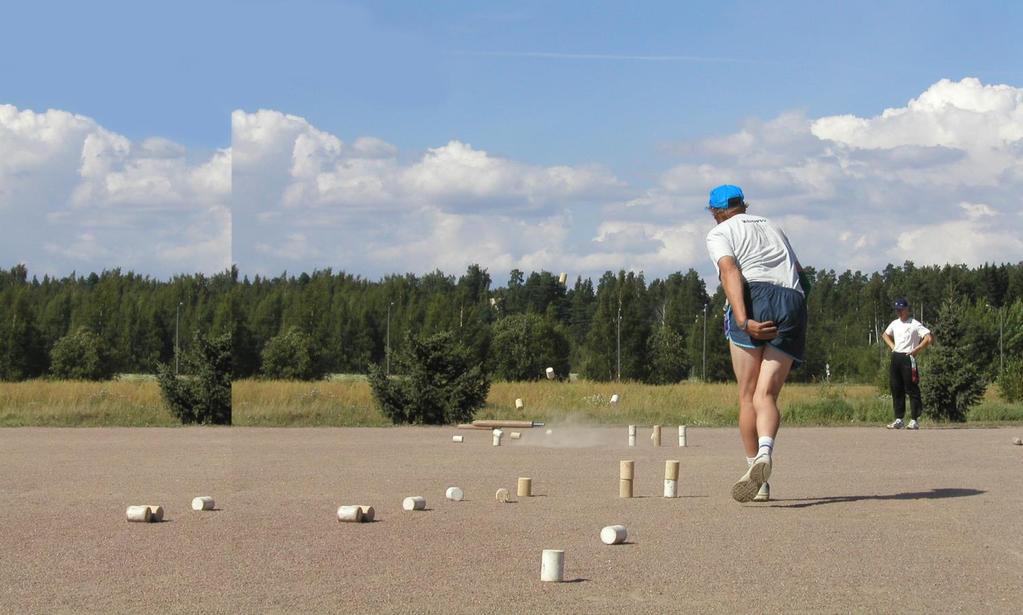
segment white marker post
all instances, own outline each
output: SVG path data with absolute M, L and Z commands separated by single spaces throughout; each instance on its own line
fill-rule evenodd
M 637 431 L 635 425 L 628 425 L 628 447 L 636 447 L 636 442 Z
M 678 497 L 677 485 L 679 473 L 680 461 L 676 460 L 667 460 L 665 464 L 664 498 L 674 498 Z
M 562 582 L 564 579 L 564 550 L 545 549 L 542 552 L 541 573 L 540 578 L 542 582 Z
M 687 447 L 687 425 L 680 425 L 678 428 L 678 447 Z

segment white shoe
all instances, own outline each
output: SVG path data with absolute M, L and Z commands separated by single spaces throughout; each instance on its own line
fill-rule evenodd
M 753 463 L 742 477 L 733 485 L 732 492 L 732 498 L 739 502 L 750 502 L 758 493 L 762 485 L 766 483 L 771 473 L 771 459 L 770 454 L 762 454 L 757 456 Z
M 917 430 L 919 429 L 919 425 L 917 420 L 913 419 L 912 419 L 906 427 L 906 429 L 913 430 Z
M 757 494 L 753 499 L 754 502 L 765 502 L 770 501 L 770 488 L 769 483 L 765 482 L 760 488 Z
M 904 425 L 902 419 L 896 419 L 895 421 L 885 426 L 888 429 L 903 429 Z

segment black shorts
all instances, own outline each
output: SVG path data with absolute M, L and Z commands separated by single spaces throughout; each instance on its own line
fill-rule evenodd
M 777 336 L 770 340 L 753 340 L 747 332 L 740 329 L 734 319 L 731 308 L 727 310 L 724 321 L 725 335 L 731 343 L 741 347 L 753 349 L 769 344 L 792 358 L 797 364 L 802 362 L 804 357 L 807 323 L 807 316 L 805 296 L 799 291 L 785 288 L 764 282 L 751 282 L 746 285 L 745 294 L 747 313 L 750 318 L 759 322 L 773 321 L 779 330 Z

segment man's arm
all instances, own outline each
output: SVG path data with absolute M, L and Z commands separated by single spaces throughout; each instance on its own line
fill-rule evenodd
M 746 311 L 743 289 L 743 280 L 737 264 L 733 256 L 724 256 L 718 262 L 721 282 L 730 305 L 736 324 L 747 331 L 752 338 L 760 340 L 768 340 L 777 336 L 777 328 L 772 321 L 760 322 L 750 319 Z
M 919 345 L 910 352 L 909 354 L 915 357 L 924 349 L 933 343 L 934 339 L 932 334 L 928 332 L 924 337 Z
M 882 333 L 882 338 L 889 347 L 891 351 L 894 351 L 895 344 L 893 338 L 886 332 Z

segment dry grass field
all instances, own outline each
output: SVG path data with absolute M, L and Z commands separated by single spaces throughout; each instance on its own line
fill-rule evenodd
M 551 422 L 568 421 L 590 424 L 687 424 L 697 426 L 720 426 L 736 424 L 735 385 L 726 384 L 683 383 L 675 385 L 655 386 L 635 383 L 541 382 L 494 382 L 486 406 L 477 413 L 477 418 L 521 418 Z M 163 402 L 157 383 L 149 378 L 133 377 L 105 382 L 84 382 L 39 380 L 17 383 L 0 383 L 0 426 L 173 426 L 178 424 Z M 391 422 L 377 410 L 368 383 L 362 378 L 344 378 L 314 382 L 243 380 L 233 383 L 233 422 L 240 426 L 387 426 Z M 890 419 L 890 400 L 870 385 L 819 385 L 789 384 L 784 388 L 780 402 L 786 424 L 813 425 L 875 424 Z M 971 424 L 989 424 L 1023 419 L 1023 404 L 1009 404 L 999 399 L 993 386 L 982 403 L 970 411 Z M 523 398 L 525 410 L 515 409 L 515 399 Z M 621 401 L 613 407 L 608 400 L 617 393 Z

